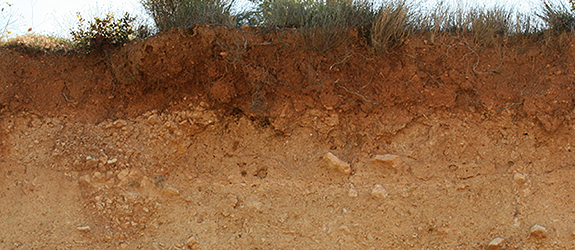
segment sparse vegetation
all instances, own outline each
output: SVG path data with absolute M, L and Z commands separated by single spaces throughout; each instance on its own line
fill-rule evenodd
M 373 6 L 373 2 L 365 0 L 331 0 L 327 1 L 307 0 L 302 1 L 292 0 L 256 0 L 257 8 L 251 14 L 247 23 L 261 27 L 270 31 L 286 28 L 297 28 L 301 33 L 304 40 L 305 47 L 312 50 L 319 51 L 327 51 L 339 44 L 345 42 L 348 36 L 346 33 L 351 29 L 358 29 L 360 36 L 368 38 L 371 25 L 375 17 L 375 12 Z
M 124 43 L 130 40 L 134 32 L 131 23 L 135 20 L 126 12 L 123 18 L 117 19 L 111 14 L 107 14 L 105 18 L 94 18 L 94 21 L 88 21 L 87 25 L 84 24 L 84 20 L 79 13 L 77 15 L 79 20 L 77 30 L 72 30 L 71 33 L 74 43 L 79 50 L 86 53 L 97 52 L 107 52 Z
M 378 14 L 375 22 L 371 30 L 371 43 L 376 52 L 387 52 L 388 49 L 402 42 L 411 32 L 417 28 L 414 22 L 414 14 L 408 5 L 403 0 L 398 2 L 388 2 L 383 4 Z
M 183 28 L 188 28 L 197 23 L 206 24 L 221 25 L 231 27 L 235 27 L 235 18 L 230 12 L 235 0 L 142 0 L 141 3 L 154 21 L 158 30 L 163 31 L 178 27 Z
M 96 18 L 87 25 L 80 15 L 77 29 L 72 32 L 73 39 L 78 49 L 85 52 L 109 50 L 134 38 L 144 38 L 158 31 L 164 31 L 176 27 L 188 28 L 197 23 L 235 27 L 245 24 L 261 28 L 266 31 L 273 32 L 284 29 L 295 29 L 301 35 L 303 47 L 316 51 L 328 51 L 348 41 L 351 33 L 358 34 L 379 53 L 385 53 L 395 46 L 399 45 L 410 35 L 427 36 L 432 42 L 438 37 L 444 35 L 463 37 L 474 46 L 491 46 L 504 42 L 515 41 L 519 38 L 546 39 L 546 42 L 562 40 L 566 42 L 575 30 L 575 0 L 569 0 L 567 4 L 557 1 L 543 1 L 534 14 L 516 12 L 500 7 L 475 7 L 465 8 L 460 5 L 455 6 L 441 2 L 437 5 L 425 7 L 402 0 L 390 0 L 383 2 L 376 10 L 373 0 L 251 0 L 257 7 L 240 13 L 233 13 L 234 0 L 141 0 L 142 5 L 153 20 L 154 25 L 139 25 L 134 29 L 132 25 L 134 20 L 127 13 L 122 19 L 116 19 L 111 15 L 101 18 Z M 15 21 L 10 11 L 10 4 L 5 3 L 1 10 L 0 23 L 2 30 L 0 35 L 5 36 L 9 31 L 8 27 Z M 39 40 L 27 37 L 11 43 L 21 43 L 26 40 Z M 31 47 L 42 47 L 33 44 Z
M 33 34 L 26 34 L 28 35 L 18 36 L 14 38 L 7 39 L 7 42 L 2 43 L 1 47 L 6 48 L 10 48 L 15 49 L 21 52 L 32 54 L 65 54 L 75 50 L 73 43 L 69 40 L 64 38 L 53 36 L 49 36 Z

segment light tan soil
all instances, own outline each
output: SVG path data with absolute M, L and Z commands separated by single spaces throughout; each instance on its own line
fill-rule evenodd
M 297 37 L 288 32 L 282 36 L 250 30 L 230 30 L 198 26 L 191 30 L 175 30 L 119 49 L 109 55 L 54 57 L 22 54 L 8 50 L 0 51 L 0 140 L 0 249 L 476 249 L 570 249 L 575 247 L 575 152 L 573 64 L 572 47 L 560 55 L 536 43 L 478 49 L 460 38 L 446 37 L 433 42 L 414 37 L 393 54 L 375 57 L 357 40 L 324 54 L 298 47 Z M 328 151 L 351 166 L 350 174 L 336 170 L 323 158 Z M 395 161 L 373 161 L 379 155 L 396 155 Z

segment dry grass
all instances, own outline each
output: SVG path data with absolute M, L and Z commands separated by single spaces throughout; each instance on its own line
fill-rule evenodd
M 58 55 L 67 54 L 76 50 L 76 49 L 71 41 L 63 38 L 53 36 L 49 36 L 33 34 L 28 34 L 26 35 L 18 36 L 14 38 L 10 38 L 0 43 L 0 47 L 3 48 L 14 49 L 20 52 L 31 54 L 45 54 Z
M 141 0 L 142 4 L 155 23 L 158 30 L 163 31 L 178 27 L 183 28 L 188 28 L 197 23 L 204 24 L 221 25 L 229 27 L 234 27 L 236 23 L 235 18 L 231 13 L 231 9 L 234 4 L 234 0 Z
M 268 32 L 289 28 L 297 29 L 302 38 L 302 47 L 315 51 L 326 52 L 347 42 L 351 33 L 358 34 L 378 53 L 387 53 L 394 47 L 401 44 L 408 36 L 429 36 L 432 43 L 437 36 L 449 35 L 466 38 L 470 45 L 477 47 L 497 46 L 504 43 L 528 39 L 539 41 L 561 49 L 570 42 L 575 29 L 575 13 L 570 7 L 554 0 L 542 2 L 535 14 L 520 13 L 500 7 L 469 7 L 455 6 L 441 2 L 432 6 L 409 2 L 405 0 L 386 0 L 379 9 L 374 9 L 374 0 L 252 0 L 258 7 L 235 15 L 231 10 L 235 0 L 140 0 L 157 27 L 142 26 L 139 37 L 145 37 L 156 31 L 162 31 L 175 27 L 189 27 L 196 23 L 214 24 L 235 27 L 239 24 L 247 24 L 259 27 Z M 24 35 L 2 43 L 2 47 L 15 48 L 21 51 L 36 53 L 68 52 L 74 49 L 70 42 L 59 38 L 34 35 Z M 359 32 L 348 32 L 354 29 Z M 422 6 L 429 6 L 425 10 Z
M 389 49 L 403 42 L 403 40 L 411 34 L 416 28 L 414 21 L 415 19 L 411 8 L 403 0 L 398 2 L 389 2 L 384 4 L 381 8 L 376 18 L 371 30 L 371 43 L 375 51 L 379 53 L 383 53 L 388 52 Z

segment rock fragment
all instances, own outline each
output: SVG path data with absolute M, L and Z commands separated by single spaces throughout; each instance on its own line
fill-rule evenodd
M 188 249 L 200 249 L 200 245 L 198 241 L 194 238 L 196 237 L 191 237 L 186 241 L 186 245 Z
M 384 198 L 388 196 L 388 192 L 387 191 L 382 185 L 378 184 L 376 184 L 373 188 L 371 194 L 373 197 L 380 198 Z
M 340 225 L 342 226 L 338 227 L 338 230 L 345 233 L 351 233 L 351 231 L 348 226 L 344 225 Z
M 262 209 L 263 205 L 263 203 L 258 201 L 247 201 L 245 205 L 248 208 L 254 209 L 259 211 L 260 210 Z
M 334 155 L 332 153 L 328 152 L 323 157 L 324 162 L 328 165 L 328 168 L 342 173 L 349 174 L 351 173 L 351 169 L 350 164 L 347 163 L 341 160 Z
M 530 237 L 539 238 L 547 238 L 548 234 L 548 232 L 546 228 L 540 225 L 536 224 L 530 228 Z
M 514 182 L 518 185 L 524 185 L 527 181 L 527 175 L 522 173 L 517 173 L 513 176 Z
M 130 171 L 129 169 L 125 169 L 119 172 L 121 173 L 118 173 L 117 178 L 121 181 L 125 179 L 128 175 Z
M 348 193 L 348 197 L 353 197 L 351 198 L 356 197 L 358 196 L 358 193 L 355 189 L 351 188 Z
M 180 193 L 177 189 L 172 187 L 168 187 L 167 189 L 166 187 L 166 194 L 173 196 L 179 196 L 180 194 Z
M 91 230 L 90 226 L 81 226 L 83 227 L 79 227 L 75 228 L 79 231 L 84 232 L 89 232 Z
M 113 121 L 113 126 L 117 128 L 121 128 L 127 126 L 127 122 L 124 120 L 118 120 L 114 122 Z
M 371 162 L 369 163 L 380 164 L 390 167 L 395 169 L 396 168 L 403 162 L 400 157 L 401 156 L 390 154 L 385 154 L 383 155 L 377 155 L 369 161 Z
M 149 116 L 147 120 L 147 122 L 151 125 L 155 125 L 161 123 L 161 119 L 159 118 L 157 114 L 152 114 L 154 115 Z
M 498 237 L 496 238 L 495 238 L 490 242 L 486 248 L 488 250 L 499 250 L 503 248 L 505 244 L 505 239 Z
M 78 178 L 78 183 L 81 185 L 88 186 L 92 186 L 92 180 L 90 176 L 88 175 L 84 175 Z

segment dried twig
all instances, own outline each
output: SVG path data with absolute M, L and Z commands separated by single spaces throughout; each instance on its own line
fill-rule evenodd
M 360 97 L 366 102 L 376 105 L 380 105 L 377 103 L 367 99 L 362 95 L 356 92 L 348 90 L 347 88 L 341 85 L 337 84 L 340 88 L 342 88 L 349 93 L 355 94 L 356 95 Z
M 75 100 L 71 99 L 68 98 L 64 92 L 61 92 L 61 94 L 65 97 L 66 101 L 71 103 L 76 102 Z
M 512 103 L 506 107 L 501 108 L 497 110 L 499 112 L 503 110 L 507 109 L 515 105 L 521 105 L 524 103 L 522 102 L 518 103 Z

